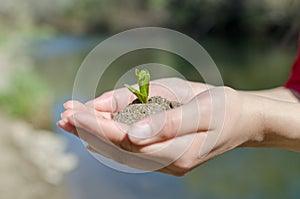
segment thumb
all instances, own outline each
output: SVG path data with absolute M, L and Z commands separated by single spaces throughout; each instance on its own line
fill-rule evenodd
M 178 108 L 162 112 L 151 116 L 147 118 L 132 125 L 128 132 L 129 138 L 132 143 L 139 145 L 146 145 L 167 140 L 179 136 L 184 135 L 201 131 L 207 131 L 210 121 L 210 112 L 208 106 L 200 105 L 198 97 L 196 97 L 188 103 Z
M 86 105 L 95 109 L 98 111 L 105 112 L 116 112 L 123 109 L 124 108 L 135 98 L 133 94 L 130 92 L 129 92 L 127 88 L 122 88 L 120 89 L 119 89 L 107 92 L 103 94 L 97 98 L 90 101 L 86 103 Z

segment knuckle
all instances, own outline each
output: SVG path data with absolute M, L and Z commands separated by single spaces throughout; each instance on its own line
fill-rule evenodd
M 226 96 L 227 95 L 233 95 L 237 94 L 237 91 L 234 89 L 230 87 L 226 86 L 219 86 L 221 87 L 217 87 L 213 90 L 216 92 L 224 92 Z
M 119 109 L 116 97 L 114 96 L 113 96 L 111 104 L 111 108 L 112 112 L 114 112 L 118 110 Z
M 101 98 L 111 97 L 113 95 L 113 91 L 107 91 L 103 93 L 100 95 L 100 99 Z
M 171 138 L 176 136 L 178 128 L 178 121 L 176 121 L 174 116 L 167 115 L 167 118 L 162 130 L 161 129 L 161 134 L 160 132 L 159 136 L 161 139 L 166 139 Z
M 225 95 L 228 96 L 236 96 L 238 92 L 234 89 L 230 87 L 226 86 L 223 87 Z
M 167 78 L 155 80 L 151 81 L 154 82 L 171 82 L 176 81 L 174 82 L 183 81 L 181 78 L 175 77 L 169 77 Z
M 176 77 L 172 77 L 168 79 L 171 81 L 177 82 L 181 81 L 184 81 L 180 78 Z

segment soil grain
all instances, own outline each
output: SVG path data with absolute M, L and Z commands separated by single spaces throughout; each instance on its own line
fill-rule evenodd
M 150 97 L 147 104 L 143 104 L 137 99 L 136 99 L 130 104 L 121 111 L 117 113 L 114 117 L 114 120 L 118 122 L 124 123 L 130 125 L 149 116 L 157 113 L 175 108 L 176 108 L 182 105 L 181 103 L 174 101 L 170 101 L 166 99 L 159 96 Z

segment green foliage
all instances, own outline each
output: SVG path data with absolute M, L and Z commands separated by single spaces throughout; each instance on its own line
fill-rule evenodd
M 0 45 L 3 45 L 4 44 L 6 40 L 3 34 L 0 33 Z
M 31 119 L 38 110 L 44 108 L 40 106 L 46 101 L 49 100 L 49 89 L 45 82 L 34 72 L 34 71 L 31 70 L 27 71 L 17 72 L 11 82 L 11 88 L 6 92 L 0 93 L 0 108 L 5 111 L 14 116 L 19 117 L 26 119 Z
M 137 68 L 135 72 L 138 79 L 139 90 L 138 90 L 127 84 L 123 85 L 125 86 L 134 94 L 136 95 L 139 100 L 143 103 L 148 103 L 149 88 L 150 76 L 150 75 L 149 71 L 144 69 L 140 71 Z

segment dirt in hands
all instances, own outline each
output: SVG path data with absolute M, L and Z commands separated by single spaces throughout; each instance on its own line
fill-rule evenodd
M 114 119 L 114 120 L 118 122 L 123 123 L 130 125 L 147 117 L 154 114 L 168 110 L 176 108 L 182 105 L 181 103 L 174 101 L 170 101 L 166 99 L 159 96 L 155 96 L 150 98 L 149 99 L 147 104 L 145 104 L 141 103 L 138 99 L 136 99 L 130 104 L 121 111 L 115 114 Z

